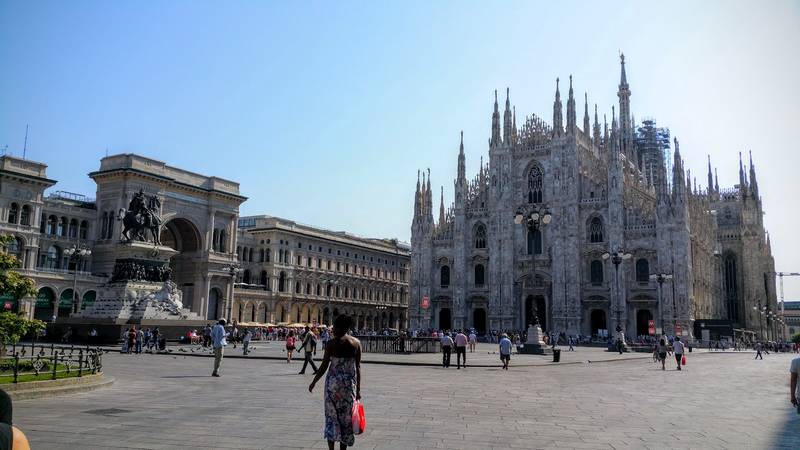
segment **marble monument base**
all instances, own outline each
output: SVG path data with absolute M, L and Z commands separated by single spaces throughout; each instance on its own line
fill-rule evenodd
M 519 352 L 525 354 L 550 355 L 553 353 L 552 348 L 545 343 L 542 338 L 542 329 L 537 325 L 532 325 L 528 327 L 527 336 L 527 340 Z

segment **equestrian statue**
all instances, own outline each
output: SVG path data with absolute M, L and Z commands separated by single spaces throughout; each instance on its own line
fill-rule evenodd
M 160 231 L 162 223 L 160 215 L 161 205 L 160 201 L 156 195 L 145 195 L 141 189 L 137 194 L 136 192 L 130 202 L 127 210 L 123 208 L 119 210 L 119 215 L 122 219 L 123 225 L 122 235 L 125 242 L 138 241 L 147 242 L 151 242 L 157 245 L 161 245 L 160 238 Z M 151 238 L 146 235 L 149 231 Z

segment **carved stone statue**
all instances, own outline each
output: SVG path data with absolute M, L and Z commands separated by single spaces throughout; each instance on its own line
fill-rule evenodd
M 150 242 L 160 246 L 160 231 L 162 223 L 160 215 L 161 203 L 157 196 L 153 196 L 145 195 L 141 189 L 137 194 L 136 192 L 130 202 L 127 210 L 123 209 L 119 210 L 122 217 L 123 227 L 122 235 L 125 242 L 137 241 Z M 146 235 L 149 230 L 150 236 Z

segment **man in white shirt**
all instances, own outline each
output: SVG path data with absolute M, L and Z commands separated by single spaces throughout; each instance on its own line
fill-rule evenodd
M 462 357 L 463 359 L 463 365 L 466 369 L 466 348 L 468 341 L 467 337 L 460 329 L 454 340 L 455 344 L 457 359 L 457 369 L 460 369 L 462 364 Z
M 469 336 L 468 335 L 469 341 L 469 351 L 474 353 L 476 345 L 477 341 L 477 336 L 474 330 L 471 330 Z
M 447 334 L 443 334 L 440 340 L 442 348 L 443 355 L 443 359 L 442 366 L 449 369 L 452 350 L 453 343 L 453 339 Z
M 677 370 L 681 370 L 682 357 L 684 352 L 684 344 L 680 341 L 680 337 L 676 336 L 673 345 L 673 350 L 677 363 Z
M 790 400 L 793 405 L 797 408 L 798 414 L 800 414 L 800 403 L 797 399 L 798 391 L 798 375 L 800 372 L 800 358 L 796 358 L 792 360 L 790 367 Z
M 211 334 L 212 344 L 214 355 L 214 369 L 211 376 L 220 377 L 219 370 L 223 356 L 223 349 L 227 344 L 226 339 L 227 333 L 225 329 L 226 320 L 224 318 L 219 320 L 218 324 L 213 327 Z

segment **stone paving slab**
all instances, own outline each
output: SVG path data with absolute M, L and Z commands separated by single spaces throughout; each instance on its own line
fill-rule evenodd
M 664 370 L 646 359 L 625 359 L 616 363 L 557 365 L 534 367 L 446 369 L 439 367 L 363 365 L 363 392 L 368 424 L 367 433 L 356 438 L 356 449 L 435 449 L 584 448 L 596 449 L 653 448 L 800 448 L 800 418 L 788 404 L 788 368 L 792 355 L 768 355 L 764 361 L 753 361 L 752 354 L 739 352 L 691 357 L 684 371 Z M 323 412 L 321 387 L 311 395 L 306 390 L 311 377 L 297 375 L 300 362 L 226 358 L 220 378 L 210 378 L 211 359 L 175 355 L 163 356 L 147 355 L 131 356 L 108 353 L 104 358 L 105 370 L 117 378 L 116 384 L 101 390 L 50 399 L 29 400 L 14 402 L 15 423 L 27 433 L 34 449 L 139 448 L 243 448 L 248 449 L 327 448 L 322 438 Z

